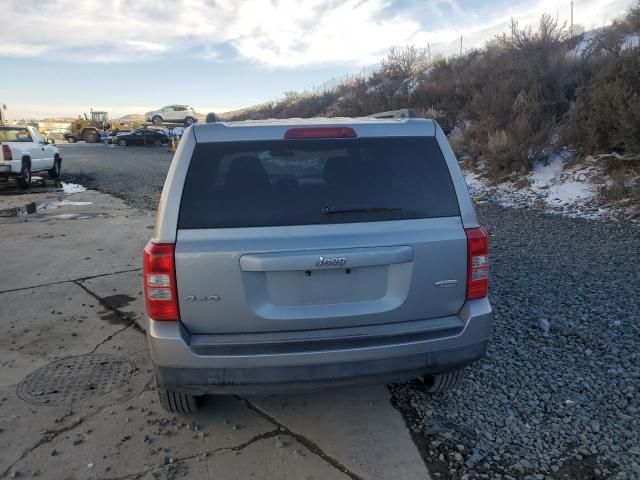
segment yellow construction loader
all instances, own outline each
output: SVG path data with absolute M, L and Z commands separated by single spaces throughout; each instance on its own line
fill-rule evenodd
M 91 110 L 91 119 L 84 113 L 84 118 L 79 115 L 77 119 L 72 122 L 67 132 L 65 132 L 64 137 L 70 144 L 82 140 L 88 143 L 95 143 L 99 142 L 103 131 L 108 130 L 111 126 L 107 112 L 103 111 L 95 111 Z

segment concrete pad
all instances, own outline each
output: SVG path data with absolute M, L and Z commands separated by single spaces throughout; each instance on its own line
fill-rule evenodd
M 92 416 L 111 405 L 116 405 L 137 397 L 151 387 L 153 375 L 152 370 L 143 364 L 149 357 L 145 354 L 120 355 L 129 359 L 135 365 L 141 364 L 142 368 L 134 369 L 127 383 L 120 388 L 113 390 L 102 396 L 91 397 L 79 402 L 63 405 L 35 405 L 18 398 L 16 387 L 12 385 L 0 389 L 0 475 L 21 458 L 28 458 L 31 452 L 50 445 L 69 432 L 79 428 Z M 143 341 L 144 337 L 130 328 L 113 336 L 118 339 L 129 336 L 132 343 Z M 80 325 L 79 338 L 91 329 L 90 322 L 86 322 Z M 54 463 L 58 458 L 51 458 L 48 450 L 44 457 Z M 100 344 L 104 347 L 108 342 L 101 340 Z M 114 355 L 118 352 L 108 352 Z
M 134 321 L 144 330 L 146 330 L 146 324 L 145 305 L 143 291 L 143 280 L 141 271 L 136 271 L 98 277 L 81 282 L 83 286 L 99 297 L 107 305 L 127 315 L 128 318 Z
M 175 417 L 163 411 L 158 403 L 155 391 L 150 388 L 127 401 L 101 408 L 74 428 L 33 450 L 15 465 L 15 469 L 27 475 L 39 472 L 42 478 L 119 478 L 151 470 L 162 469 L 167 463 L 178 464 L 182 459 L 225 451 L 246 443 L 273 429 L 270 424 L 245 408 L 235 398 L 225 398 L 205 407 L 201 413 L 192 417 Z
M 3 274 L 0 278 L 0 291 L 9 290 L 140 268 L 143 248 L 150 237 L 155 219 L 153 214 L 132 209 L 116 198 L 94 191 L 87 191 L 67 196 L 60 195 L 59 201 L 91 202 L 87 205 L 66 205 L 17 218 L 0 218 L 0 229 L 2 229 L 3 247 L 0 251 L 0 262 Z
M 37 368 L 56 359 L 91 352 L 98 343 L 122 329 L 125 325 L 114 320 L 109 316 L 110 312 L 102 308 L 96 299 L 88 294 L 74 283 L 63 283 L 57 285 L 0 293 L 0 299 L 3 333 L 0 337 L 0 386 L 13 385 Z
M 400 414 L 390 403 L 390 395 L 385 385 L 334 389 L 308 394 L 262 397 L 250 397 L 249 401 L 292 431 L 312 441 L 325 453 L 362 478 L 383 480 L 394 478 L 406 480 L 430 478 L 426 467 L 413 442 Z
M 157 478 L 223 479 L 228 480 L 244 480 L 248 479 L 263 480 L 287 479 L 298 480 L 347 480 L 348 476 L 323 461 L 317 456 L 307 450 L 292 438 L 286 435 L 281 435 L 277 440 L 274 436 L 255 441 L 242 448 L 218 452 L 205 456 L 201 455 L 149 472 L 142 478 L 146 480 Z

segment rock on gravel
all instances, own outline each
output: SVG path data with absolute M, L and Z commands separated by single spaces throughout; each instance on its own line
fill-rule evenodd
M 487 357 L 469 368 L 466 378 L 459 389 L 437 399 L 424 393 L 417 382 L 391 385 L 394 402 L 403 414 L 428 465 L 443 478 L 522 478 L 559 479 L 640 478 L 637 468 L 640 456 L 634 453 L 640 443 L 640 304 L 640 228 L 619 223 L 581 220 L 547 214 L 531 209 L 507 209 L 490 203 L 477 206 L 480 219 L 491 235 L 491 298 L 496 313 Z M 460 454 L 459 444 L 465 445 L 465 455 Z

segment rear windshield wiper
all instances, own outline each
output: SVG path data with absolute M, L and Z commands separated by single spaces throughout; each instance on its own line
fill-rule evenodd
M 322 213 L 326 215 L 336 214 L 357 213 L 373 213 L 380 212 L 401 211 L 403 208 L 381 207 L 371 207 L 349 208 L 336 208 L 327 206 L 322 208 Z

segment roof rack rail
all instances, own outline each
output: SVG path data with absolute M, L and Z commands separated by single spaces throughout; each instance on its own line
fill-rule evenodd
M 411 108 L 405 108 L 407 109 L 402 109 L 391 111 L 376 113 L 368 116 L 377 119 L 391 119 L 395 118 L 399 119 L 408 118 L 417 118 L 415 109 Z

